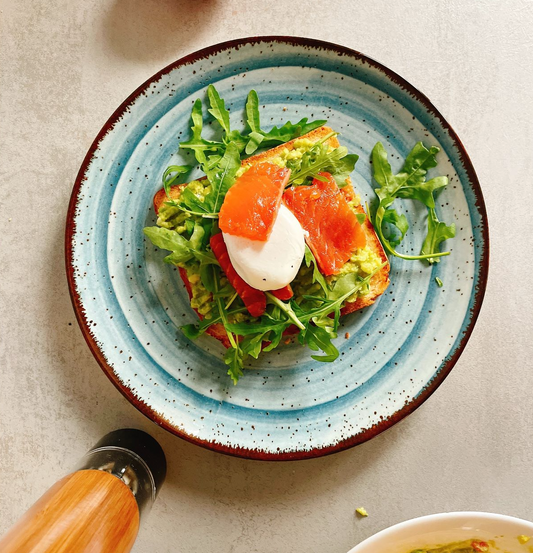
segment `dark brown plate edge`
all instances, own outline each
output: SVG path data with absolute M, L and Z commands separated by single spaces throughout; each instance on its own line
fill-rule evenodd
M 257 36 L 223 42 L 194 52 L 170 64 L 155 74 L 138 87 L 114 112 L 96 136 L 83 161 L 74 184 L 67 212 L 65 238 L 65 258 L 68 286 L 77 321 L 90 349 L 101 368 L 114 385 L 134 407 L 162 428 L 192 443 L 217 452 L 246 459 L 276 461 L 312 459 L 336 453 L 366 442 L 392 426 L 413 412 L 425 402 L 447 377 L 462 353 L 471 335 L 480 312 L 486 289 L 489 264 L 489 235 L 487 215 L 480 184 L 473 166 L 464 146 L 454 130 L 428 98 L 402 77 L 375 60 L 353 49 L 325 41 L 301 37 L 283 36 Z M 330 446 L 301 451 L 272 453 L 264 451 L 229 446 L 219 443 L 202 440 L 188 434 L 168 421 L 144 402 L 140 400 L 121 382 L 107 361 L 90 331 L 81 301 L 76 289 L 73 262 L 72 264 L 74 224 L 78 195 L 90 162 L 100 142 L 113 127 L 124 111 L 145 90 L 164 75 L 177 68 L 226 50 L 246 45 L 273 42 L 320 48 L 336 52 L 339 56 L 344 55 L 361 60 L 376 68 L 422 103 L 449 134 L 457 148 L 463 165 L 473 188 L 477 207 L 481 216 L 483 243 L 480 259 L 480 272 L 469 323 L 459 344 L 452 355 L 443 365 L 436 376 L 419 395 L 394 414 L 375 425 L 347 439 Z

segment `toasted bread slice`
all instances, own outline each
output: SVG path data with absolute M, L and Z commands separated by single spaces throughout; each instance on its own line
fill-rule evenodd
M 368 217 L 366 217 L 363 227 L 366 235 L 367 245 L 380 256 L 382 262 L 387 264 L 379 272 L 374 275 L 370 283 L 370 290 L 368 294 L 359 298 L 355 301 L 347 303 L 341 312 L 343 316 L 368 306 L 375 302 L 378 297 L 384 292 L 389 283 L 389 265 L 386 255 L 380 242 Z M 295 141 L 304 138 L 316 142 L 332 132 L 331 128 L 324 126 L 314 130 L 303 136 L 253 156 L 243 161 L 242 166 L 252 165 L 262 162 L 267 162 L 277 157 L 284 149 L 293 150 Z M 219 323 L 211 326 L 206 332 L 221 342 L 227 349 L 230 344 L 224 326 Z M 156 213 L 168 199 L 163 188 L 154 195 L 154 206 Z M 348 184 L 341 190 L 349 202 L 355 197 L 355 192 L 348 178 Z M 172 186 L 169 195 L 172 200 L 177 200 L 186 184 Z M 180 275 L 185 284 L 190 297 L 192 297 L 192 289 L 185 270 L 180 268 Z M 333 136 L 328 139 L 328 144 L 334 147 L 339 147 L 337 137 Z M 288 329 L 285 334 L 294 334 L 299 330 L 295 326 Z M 365 213 L 363 208 L 360 204 L 356 209 L 360 213 Z M 197 310 L 198 318 L 202 318 Z M 205 176 L 198 180 L 205 180 Z

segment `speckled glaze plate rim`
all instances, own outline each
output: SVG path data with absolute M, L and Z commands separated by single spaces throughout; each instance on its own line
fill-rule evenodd
M 480 184 L 470 159 L 460 139 L 444 117 L 426 96 L 402 77 L 382 64 L 355 50 L 333 43 L 309 38 L 288 36 L 259 36 L 231 40 L 207 47 L 190 54 L 170 64 L 149 78 L 132 93 L 114 112 L 96 136 L 84 159 L 76 178 L 67 212 L 65 243 L 66 272 L 70 294 L 77 320 L 87 344 L 104 373 L 133 406 L 164 429 L 192 443 L 217 452 L 243 458 L 261 460 L 300 460 L 319 457 L 339 452 L 365 442 L 389 428 L 413 412 L 428 399 L 446 378 L 458 360 L 470 337 L 478 317 L 485 293 L 489 266 L 489 236 L 487 214 Z M 419 395 L 390 417 L 363 431 L 333 445 L 307 450 L 276 453 L 231 446 L 215 442 L 209 442 L 190 435 L 173 425 L 156 412 L 145 402 L 136 397 L 128 387 L 122 384 L 102 352 L 90 330 L 81 300 L 76 288 L 73 254 L 76 208 L 80 191 L 91 161 L 102 140 L 113 128 L 121 116 L 136 99 L 163 76 L 176 69 L 224 51 L 250 44 L 269 44 L 273 43 L 324 49 L 340 56 L 347 56 L 363 62 L 383 73 L 386 77 L 417 99 L 448 133 L 458 152 L 476 199 L 476 206 L 481 216 L 483 247 L 480 258 L 478 286 L 475 290 L 471 317 L 463 333 L 462 339 L 451 357 L 445 361 L 435 376 Z

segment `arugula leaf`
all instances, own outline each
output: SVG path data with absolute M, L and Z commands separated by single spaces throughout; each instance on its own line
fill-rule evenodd
M 331 173 L 339 188 L 343 188 L 347 185 L 347 181 L 354 169 L 359 157 L 357 154 L 348 154 L 337 160 L 333 160 L 331 164 L 324 169 L 326 171 Z
M 192 324 L 182 325 L 180 328 L 184 335 L 191 340 L 195 340 L 196 339 L 207 331 L 209 327 L 216 323 L 221 321 L 220 317 L 219 317 L 209 319 L 205 318 L 198 323 Z
M 304 312 L 294 304 L 296 314 L 301 322 L 305 323 L 314 318 L 334 312 L 337 307 L 341 307 L 344 301 L 364 287 L 368 285 L 373 276 L 383 268 L 388 263 L 383 263 L 368 275 L 364 278 L 357 277 L 354 273 L 349 273 L 338 280 L 332 290 L 330 290 L 328 297 L 321 306 L 309 310 Z
M 208 111 L 216 120 L 220 125 L 224 131 L 223 144 L 220 153 L 224 154 L 224 146 L 227 146 L 231 144 L 235 145 L 240 153 L 244 150 L 248 142 L 248 138 L 244 136 L 237 130 L 231 130 L 230 125 L 230 116 L 229 112 L 225 106 L 225 103 L 214 86 L 209 84 L 207 91 L 210 108 Z M 204 170 L 207 174 L 208 166 L 207 168 L 204 163 Z
M 213 169 L 219 163 L 222 158 L 222 155 L 218 154 L 210 154 L 207 159 L 207 164 L 203 167 L 207 170 Z
M 179 262 L 185 262 L 192 259 L 193 255 L 189 246 L 189 241 L 176 231 L 159 227 L 147 227 L 143 229 L 144 233 L 157 248 L 172 251 L 177 264 Z M 169 256 L 167 256 L 166 261 Z
M 247 99 L 245 110 L 247 118 L 247 122 L 248 126 L 253 133 L 261 133 L 260 119 L 259 106 L 259 101 L 258 96 L 256 91 L 252 89 L 249 93 Z
M 334 339 L 337 335 L 337 331 L 340 318 L 340 314 L 341 304 L 334 304 L 334 300 L 326 298 L 322 300 L 320 307 L 324 308 L 329 305 L 329 309 L 323 309 L 315 313 L 309 320 L 317 326 L 322 328 Z
M 240 323 L 228 324 L 228 330 L 240 336 L 249 336 L 259 333 L 265 334 L 273 330 L 275 330 L 281 325 L 290 324 L 287 318 L 275 318 L 262 316 L 260 321 L 251 323 L 246 322 Z
M 194 258 L 204 264 L 219 265 L 216 259 L 212 252 L 203 251 L 200 247 L 205 231 L 201 224 L 196 224 L 190 240 L 186 239 L 176 231 L 160 227 L 147 227 L 143 229 L 144 233 L 156 247 L 173 252 L 163 259 L 166 263 L 183 265 Z
M 206 215 L 210 213 L 210 209 L 205 203 L 205 201 L 196 196 L 188 186 L 182 189 L 177 206 L 178 207 L 185 211 L 189 211 L 193 213 L 205 214 Z
M 218 261 L 212 252 L 198 249 L 199 250 L 191 250 L 194 256 L 200 263 L 214 265 L 219 265 Z
M 206 152 L 214 151 L 218 151 L 223 147 L 223 143 L 203 139 L 201 135 L 203 128 L 203 120 L 202 101 L 198 98 L 194 103 L 191 114 L 192 129 L 192 137 L 187 141 L 181 142 L 179 147 L 183 149 L 189 149 L 193 151 L 196 159 L 203 167 L 207 161 Z
M 234 289 L 229 283 L 226 283 L 212 295 L 220 297 L 226 302 L 225 309 L 228 310 L 230 305 L 228 298 L 230 296 L 230 300 L 236 297 Z
M 235 180 L 237 171 L 241 167 L 240 154 L 238 148 L 234 142 L 230 142 L 226 148 L 224 155 L 215 167 L 207 172 L 207 176 L 211 186 L 211 190 L 205 197 L 204 202 L 214 214 L 218 213 L 227 192 L 233 184 Z
M 261 130 L 260 125 L 259 100 L 256 91 L 251 90 L 246 101 L 246 119 L 249 132 L 242 132 L 230 129 L 230 114 L 214 85 L 209 85 L 207 91 L 209 106 L 208 111 L 220 125 L 224 134 L 221 142 L 202 138 L 203 126 L 203 110 L 201 98 L 194 102 L 191 114 L 191 127 L 192 135 L 189 140 L 181 142 L 180 148 L 193 151 L 196 159 L 209 180 L 212 190 L 205 198 L 198 198 L 187 186 L 182 192 L 179 203 L 172 200 L 168 202 L 191 215 L 196 215 L 206 218 L 216 218 L 226 193 L 235 180 L 235 175 L 241 164 L 240 154 L 244 151 L 247 155 L 253 153 L 259 145 L 268 146 L 272 143 L 286 142 L 322 125 L 326 121 L 317 121 L 309 123 L 305 117 L 295 125 L 288 122 L 280 128 L 275 127 L 268 132 Z M 163 176 L 163 184 L 168 196 L 171 186 L 179 176 L 189 170 L 189 166 L 169 166 Z M 345 180 L 341 172 L 348 174 L 353 168 L 353 156 L 340 156 L 346 158 L 336 167 L 340 180 Z M 335 163 L 335 155 L 330 159 Z
M 274 314 L 265 313 L 260 320 L 253 323 L 246 323 L 228 324 L 228 330 L 244 338 L 240 345 L 244 353 L 251 355 L 256 358 L 261 350 L 270 351 L 279 345 L 284 331 L 293 324 L 293 321 L 284 315 L 282 311 L 278 308 Z M 270 340 L 271 343 L 262 348 L 262 343 Z
M 382 222 L 387 223 L 394 226 L 399 230 L 401 234 L 399 236 L 395 234 L 387 237 L 389 243 L 393 246 L 399 245 L 404 238 L 409 228 L 409 224 L 407 219 L 404 214 L 398 214 L 395 209 L 390 208 L 385 210 Z
M 227 134 L 224 140 L 225 144 L 229 144 L 232 143 L 236 145 L 240 153 L 245 150 L 248 142 L 248 138 L 240 133 L 238 130 L 234 130 Z
M 162 181 L 164 190 L 166 195 L 169 200 L 169 204 L 176 206 L 176 202 L 171 198 L 170 192 L 171 186 L 179 180 L 180 176 L 184 175 L 188 173 L 192 170 L 192 167 L 188 165 L 183 166 L 175 165 L 170 165 L 165 171 L 162 177 Z
M 363 280 L 355 273 L 347 273 L 339 278 L 332 286 L 328 295 L 328 300 L 337 300 L 342 297 L 349 293 L 350 295 L 354 292 L 352 291 L 360 288 L 359 284 Z
M 327 123 L 327 120 L 319 120 L 309 123 L 307 118 L 304 118 L 295 124 L 288 122 L 281 127 L 274 126 L 270 131 L 266 132 L 261 129 L 258 94 L 255 90 L 251 90 L 248 95 L 245 108 L 247 125 L 250 130 L 245 151 L 247 155 L 253 154 L 259 146 L 267 147 L 286 142 L 303 135 Z
M 324 275 L 319 271 L 318 264 L 314 255 L 306 243 L 305 248 L 304 260 L 306 267 L 310 267 L 311 263 L 313 264 L 313 268 L 312 281 L 313 283 L 317 282 L 320 286 L 327 297 L 329 289 L 326 281 Z
M 358 159 L 356 154 L 348 154 L 347 148 L 340 146 L 330 151 L 330 147 L 325 141 L 328 137 L 325 138 L 308 151 L 299 159 L 290 161 L 287 165 L 291 170 L 291 175 L 289 179 L 289 184 L 302 185 L 308 178 L 316 178 L 319 172 L 328 172 L 333 175 L 337 183 L 341 188 L 346 185 L 346 179 L 353 170 Z
M 210 219 L 216 219 L 226 194 L 235 181 L 237 171 L 241 167 L 240 154 L 238 148 L 234 142 L 230 142 L 226 148 L 224 156 L 218 158 L 211 168 L 209 165 L 204 166 L 211 189 L 203 198 L 199 198 L 188 186 L 184 188 L 180 196 L 180 202 L 175 205 L 182 210 L 190 214 L 199 216 Z
M 279 345 L 283 336 L 283 332 L 291 325 L 289 324 L 285 326 L 280 325 L 272 329 L 268 335 L 268 339 L 271 343 L 267 345 L 262 349 L 266 352 L 272 351 L 274 349 Z
M 240 344 L 242 350 L 245 355 L 249 355 L 257 360 L 261 352 L 264 339 L 264 334 L 259 333 L 254 335 L 246 337 Z
M 229 367 L 228 372 L 235 382 L 242 374 L 243 360 L 247 354 L 257 358 L 261 351 L 270 351 L 278 346 L 286 329 L 295 324 L 300 328 L 298 339 L 302 344 L 306 344 L 314 351 L 321 351 L 326 355 L 315 355 L 311 357 L 317 361 L 332 362 L 340 355 L 331 340 L 336 337 L 339 323 L 340 309 L 344 301 L 368 283 L 374 274 L 381 269 L 383 265 L 363 279 L 353 274 L 341 277 L 330 292 L 330 298 L 317 298 L 322 302 L 318 308 L 304 309 L 293 301 L 284 302 L 267 292 L 268 310 L 258 321 L 250 323 L 238 323 L 230 324 L 222 318 L 228 336 L 233 337 L 231 352 L 226 352 L 225 361 Z M 187 328 L 193 336 L 199 330 Z M 236 339 L 237 335 L 245 338 L 239 343 Z M 271 343 L 263 347 L 263 343 L 268 341 Z M 219 304 L 219 312 L 223 313 Z
M 243 366 L 245 353 L 242 349 L 235 335 L 229 329 L 228 316 L 240 312 L 246 311 L 246 307 L 229 311 L 226 309 L 221 292 L 223 292 L 220 286 L 220 270 L 218 266 L 211 265 L 205 266 L 200 265 L 200 271 L 202 282 L 208 291 L 212 292 L 215 303 L 210 319 L 205 318 L 196 325 L 190 324 L 182 326 L 181 329 L 186 336 L 190 339 L 196 339 L 202 334 L 211 326 L 218 323 L 223 324 L 227 334 L 230 345 L 224 356 L 224 360 L 228 367 L 228 373 L 235 385 L 243 374 Z M 231 293 L 231 290 L 225 290 L 225 293 Z
M 189 339 L 196 339 L 206 331 L 212 325 L 223 322 L 221 317 L 218 313 L 215 305 L 214 310 L 210 313 L 211 317 L 202 319 L 197 324 L 189 324 L 181 326 L 180 328 Z M 246 306 L 232 310 L 226 312 L 228 316 L 247 311 Z
M 373 175 L 378 185 L 375 189 L 379 202 L 374 214 L 373 221 L 375 229 L 383 245 L 388 252 L 398 257 L 409 260 L 424 259 L 431 263 L 438 262 L 438 258 L 449 254 L 451 252 L 439 252 L 439 246 L 444 240 L 455 237 L 455 224 L 449 226 L 440 222 L 435 212 L 435 194 L 449 184 L 447 177 L 442 176 L 426 181 L 427 171 L 437 165 L 436 155 L 439 151 L 439 147 L 433 146 L 427 149 L 422 142 L 418 142 L 407 156 L 400 172 L 394 176 L 387 158 L 387 152 L 379 141 L 374 147 L 372 153 Z M 402 254 L 395 249 L 402 241 L 409 227 L 406 217 L 397 213 L 391 206 L 396 198 L 413 199 L 420 201 L 428 208 L 428 231 L 421 250 L 420 255 L 408 255 Z M 385 236 L 384 224 L 394 225 L 402 235 Z
M 192 253 L 188 250 L 182 251 L 174 251 L 170 254 L 165 257 L 163 261 L 168 264 L 177 265 L 181 266 L 190 261 L 193 257 Z
M 187 338 L 191 340 L 197 339 L 201 335 L 206 331 L 208 327 L 206 327 L 201 329 L 199 324 L 188 324 L 180 327 L 180 329 Z
M 186 219 L 188 220 L 185 220 L 186 233 L 190 235 L 194 230 L 195 224 L 194 220 L 190 219 Z
M 244 365 L 243 353 L 241 349 L 237 344 L 228 348 L 224 356 L 224 361 L 227 366 L 228 364 L 228 369 L 227 373 L 230 377 L 235 385 L 237 384 L 240 377 L 243 376 L 243 363 Z
M 414 185 L 424 183 L 426 174 L 429 169 L 437 166 L 436 154 L 441 150 L 437 147 L 433 146 L 428 149 L 424 146 L 422 142 L 417 142 L 406 158 L 401 171 L 395 177 L 396 182 L 400 185 L 409 184 Z
M 284 311 L 287 316 L 292 322 L 294 324 L 303 331 L 305 327 L 301 321 L 299 320 L 291 306 L 291 303 L 286 303 L 279 299 L 269 292 L 265 292 L 267 299 L 272 303 L 276 305 L 283 311 Z
M 229 111 L 226 109 L 224 100 L 220 98 L 220 95 L 214 86 L 210 84 L 207 90 L 208 98 L 211 106 L 208 110 L 211 115 L 216 119 L 223 129 L 227 136 L 230 132 L 230 120 Z
M 254 153 L 264 140 L 264 135 L 258 132 L 253 131 L 249 135 L 249 140 L 247 146 L 246 144 L 245 152 L 248 156 Z
M 305 331 L 301 333 L 302 343 L 305 343 L 312 351 L 322 351 L 327 355 L 311 355 L 312 359 L 322 362 L 333 362 L 339 357 L 339 351 L 331 341 L 331 335 L 325 329 L 318 326 L 308 325 Z
M 250 139 L 246 148 L 246 154 L 253 154 L 260 145 L 263 149 L 287 142 L 306 134 L 311 131 L 324 125 L 328 121 L 324 120 L 318 120 L 307 124 L 307 118 L 303 118 L 298 123 L 294 124 L 287 122 L 281 127 L 274 126 L 270 131 L 266 132 L 256 128 L 251 130 L 249 135 Z M 254 113 L 258 121 L 259 112 Z
M 204 227 L 200 224 L 196 224 L 193 229 L 193 231 L 188 244 L 189 248 L 196 250 L 200 249 L 203 239 L 205 232 Z
M 336 337 L 339 323 L 341 307 L 346 300 L 369 283 L 372 277 L 382 268 L 383 264 L 365 278 L 361 278 L 352 273 L 345 275 L 338 280 L 329 292 L 328 297 L 324 299 L 321 306 L 305 311 L 295 304 L 295 311 L 300 321 L 305 324 L 306 329 L 299 334 L 298 339 L 302 344 L 306 344 L 315 351 L 321 350 L 327 355 L 321 356 L 312 356 L 316 361 L 333 362 L 338 356 L 338 350 L 330 340 Z
M 380 199 L 384 199 L 389 196 L 408 197 L 412 196 L 406 191 L 404 196 L 398 195 L 403 193 L 400 189 L 413 193 L 414 189 L 422 189 L 427 188 L 429 183 L 425 183 L 425 178 L 428 169 L 435 167 L 437 163 L 435 155 L 440 151 L 438 147 L 433 146 L 428 150 L 421 141 L 416 144 L 406 158 L 401 171 L 395 177 L 393 174 L 387 158 L 387 152 L 379 141 L 374 147 L 372 154 L 372 161 L 374 169 L 374 178 L 381 187 L 376 189 L 376 193 Z M 438 187 L 446 186 L 447 180 L 443 185 L 440 181 Z M 446 177 L 439 177 L 439 179 L 446 179 Z M 425 185 L 421 187 L 418 185 Z
M 440 176 L 432 179 L 426 182 L 422 182 L 415 186 L 407 186 L 403 187 L 397 191 L 396 196 L 399 198 L 406 198 L 419 200 L 421 202 L 429 208 L 435 208 L 435 198 L 434 193 L 447 186 L 448 182 L 448 177 Z
M 378 197 L 382 200 L 389 196 L 395 195 L 396 187 L 396 181 L 392 173 L 391 167 L 388 161 L 387 151 L 379 141 L 374 147 L 372 151 L 373 176 L 375 181 L 380 185 L 380 188 L 376 188 L 375 191 Z
M 216 289 L 214 280 L 219 276 L 214 273 L 212 268 L 207 264 L 203 264 L 200 268 L 200 278 L 203 285 L 208 292 L 214 293 L 218 290 Z
M 429 256 L 428 258 L 428 262 L 435 263 L 440 261 L 438 257 L 432 257 L 439 252 L 439 245 L 446 239 L 454 238 L 456 233 L 455 223 L 453 223 L 449 226 L 439 220 L 434 209 L 430 209 L 428 219 L 428 233 L 422 247 L 422 253 Z
M 269 147 L 273 145 L 286 142 L 303 135 L 327 123 L 327 120 L 319 120 L 309 123 L 307 118 L 303 118 L 295 124 L 287 122 L 281 127 L 274 126 L 271 130 L 264 134 L 263 147 Z
M 228 319 L 228 313 L 226 309 L 222 298 L 216 293 L 220 291 L 220 283 L 218 269 L 217 267 L 212 267 L 213 275 L 213 286 L 214 292 L 213 296 L 216 304 L 221 321 L 226 331 L 230 345 L 224 357 L 224 361 L 228 366 L 228 374 L 236 385 L 238 380 L 243 374 L 242 369 L 243 369 L 244 355 L 236 337 L 228 328 L 229 324 Z

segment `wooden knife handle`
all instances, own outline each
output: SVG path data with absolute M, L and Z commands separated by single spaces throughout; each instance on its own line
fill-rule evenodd
M 0 542 L 0 553 L 125 553 L 131 550 L 139 529 L 139 509 L 134 495 L 122 480 L 111 474 L 100 470 L 81 470 L 67 476 L 55 484 L 34 504 Z

